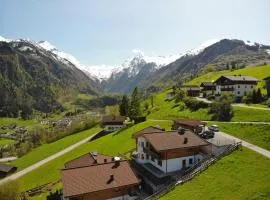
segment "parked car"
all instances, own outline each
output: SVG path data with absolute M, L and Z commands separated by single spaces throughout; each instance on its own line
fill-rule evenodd
M 214 138 L 215 133 L 213 131 L 207 130 L 209 131 L 205 131 L 199 136 L 205 139 L 209 139 Z
M 216 125 L 212 125 L 208 127 L 208 130 L 215 131 L 213 132 L 218 132 L 219 131 L 219 127 Z

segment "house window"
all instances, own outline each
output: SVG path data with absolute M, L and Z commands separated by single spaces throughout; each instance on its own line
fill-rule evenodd
M 253 88 L 253 85 L 251 85 L 251 88 Z
M 162 160 L 158 160 L 158 165 L 161 166 L 162 166 Z
M 191 158 L 189 158 L 189 164 L 193 164 L 193 159 Z
M 144 147 L 144 142 L 141 142 L 141 147 Z
M 238 85 L 238 88 L 240 88 L 240 85 Z
M 238 91 L 237 93 L 239 96 L 240 92 L 240 91 Z
M 146 154 L 146 159 L 149 160 L 149 156 L 150 155 Z

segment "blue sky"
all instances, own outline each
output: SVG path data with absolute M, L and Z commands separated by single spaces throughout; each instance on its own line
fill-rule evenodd
M 16 39 L 19 38 L 27 38 L 38 41 L 41 40 L 47 40 L 61 50 L 69 53 L 73 55 L 85 65 L 115 65 L 119 64 L 128 57 L 132 56 L 132 49 L 140 49 L 147 55 L 166 55 L 180 53 L 198 46 L 203 42 L 210 39 L 219 38 L 235 38 L 265 43 L 270 44 L 270 0 L 199 0 L 188 0 L 184 1 L 178 0 L 113 0 L 100 0 L 96 1 L 86 0 L 1 0 L 0 25 L 0 35 L 6 38 Z

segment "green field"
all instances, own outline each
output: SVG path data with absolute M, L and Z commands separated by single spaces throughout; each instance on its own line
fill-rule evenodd
M 258 79 L 259 80 L 261 80 L 266 77 L 270 76 L 270 64 L 267 65 L 263 66 L 251 67 L 249 67 L 237 70 L 231 71 L 226 70 L 222 71 L 216 71 L 205 74 L 196 78 L 192 80 L 185 84 L 200 85 L 202 81 L 203 82 L 210 81 L 214 81 L 222 75 L 233 75 L 235 74 L 240 75 L 238 74 L 252 76 Z M 258 83 L 258 87 L 262 87 L 264 81 L 262 81 Z M 264 92 L 266 91 L 264 90 L 263 90 Z
M 240 124 L 226 123 L 213 122 L 207 124 L 214 124 L 218 125 L 221 131 L 225 132 L 244 140 L 253 144 L 259 146 L 268 150 L 270 150 L 270 125 L 258 124 Z
M 196 177 L 191 181 L 186 183 L 182 186 L 178 186 L 168 194 L 161 198 L 161 200 L 189 199 L 194 200 L 243 200 L 270 200 L 270 175 L 268 170 L 270 165 L 270 159 L 265 157 L 245 148 L 241 151 L 239 150 L 224 158 L 214 165 L 210 167 L 204 172 Z
M 167 93 L 171 90 L 167 90 L 162 92 L 155 95 L 154 96 L 154 105 L 153 109 L 150 105 L 150 113 L 147 117 L 150 119 L 168 119 L 183 118 L 187 118 L 203 120 L 207 121 L 211 120 L 211 116 L 212 115 L 208 114 L 208 109 L 200 109 L 194 112 L 189 110 L 190 109 L 184 108 L 182 111 L 181 108 L 183 104 L 182 102 L 176 104 L 174 100 L 168 101 L 166 100 L 167 96 Z M 234 106 L 233 108 L 234 112 L 234 115 L 231 121 L 262 121 L 269 122 L 270 120 L 270 110 L 254 109 L 247 108 Z M 151 105 L 150 100 L 146 101 Z
M 0 139 L 0 146 L 4 145 L 11 144 L 15 141 L 14 140 L 8 139 Z
M 30 152 L 22 157 L 12 162 L 10 163 L 18 167 L 18 171 L 23 169 L 41 160 L 62 150 L 79 141 L 101 130 L 101 128 L 97 127 L 87 130 L 71 135 L 59 140 L 49 144 L 44 144 L 34 149 Z
M 0 125 L 5 125 L 5 126 L 7 125 L 14 124 L 22 126 L 30 126 L 35 124 L 36 123 L 38 122 L 35 120 L 24 120 L 16 118 L 0 118 Z
M 29 173 L 19 179 L 20 187 L 21 185 L 21 190 L 25 190 L 50 182 L 55 181 L 59 179 L 61 170 L 64 166 L 64 163 L 77 157 L 88 152 L 95 151 L 105 154 L 115 156 L 120 154 L 118 153 L 124 153 L 134 148 L 135 148 L 135 141 L 132 137 L 132 134 L 142 129 L 151 125 L 159 125 L 164 128 L 169 129 L 171 128 L 172 122 L 170 121 L 161 121 L 157 122 L 153 121 L 146 121 L 148 122 L 141 123 L 129 128 L 106 136 L 88 143 L 84 144 L 77 148 L 52 161 Z

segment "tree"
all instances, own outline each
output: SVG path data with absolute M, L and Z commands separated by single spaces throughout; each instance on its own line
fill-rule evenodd
M 131 118 L 137 117 L 141 115 L 140 100 L 141 100 L 139 92 L 137 87 L 135 87 L 135 89 L 133 91 L 131 98 L 130 107 L 129 114 Z
M 261 94 L 261 90 L 260 87 L 257 91 L 256 96 L 256 103 L 259 103 L 263 101 L 262 92 Z
M 154 105 L 154 99 L 153 95 L 150 97 L 151 101 L 151 106 L 153 109 Z
M 233 109 L 232 109 L 230 97 L 228 97 L 224 95 L 218 101 L 214 101 L 211 105 L 209 112 L 212 114 L 213 114 L 213 120 L 224 121 L 230 121 L 233 115 Z
M 146 101 L 144 104 L 144 109 L 145 111 L 149 109 L 149 103 Z
M 20 198 L 19 186 L 18 182 L 14 181 L 11 181 L 1 185 L 0 190 L 0 199 L 3 200 L 16 200 Z
M 174 92 L 175 93 L 175 97 L 177 102 L 182 101 L 186 95 L 186 92 L 184 90 L 177 88 L 176 88 Z
M 111 106 L 107 106 L 105 107 L 105 111 L 106 115 L 108 115 L 119 116 L 120 114 L 119 109 L 119 105 L 115 105 Z
M 129 101 L 127 96 L 125 95 L 124 95 L 121 102 L 119 110 L 120 111 L 120 115 L 124 116 L 128 116 L 129 105 Z

